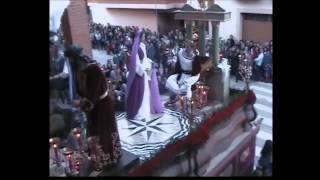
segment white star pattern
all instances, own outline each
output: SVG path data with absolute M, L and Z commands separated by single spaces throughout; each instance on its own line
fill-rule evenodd
M 169 143 L 175 140 L 175 139 L 183 137 L 187 135 L 189 130 L 189 124 L 187 119 L 180 113 L 167 109 L 165 111 L 160 117 L 154 117 L 149 120 L 142 119 L 136 120 L 128 120 L 126 117 L 126 113 L 122 113 L 117 115 L 117 121 L 121 144 L 122 148 L 140 157 L 142 161 L 151 157 L 151 153 L 152 154 L 158 151 L 163 148 Z
M 168 133 L 160 127 L 163 127 L 161 126 L 172 124 L 174 123 L 164 123 L 160 122 L 161 117 L 157 118 L 156 118 L 149 121 L 146 121 L 146 119 L 136 120 L 127 120 L 131 123 L 126 129 L 132 130 L 131 134 L 128 136 L 132 136 L 139 133 L 142 133 L 144 138 L 145 138 L 145 141 L 148 142 L 152 133 Z

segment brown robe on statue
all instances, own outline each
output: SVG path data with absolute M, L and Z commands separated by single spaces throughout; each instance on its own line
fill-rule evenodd
M 106 80 L 104 75 L 101 69 L 95 64 L 90 64 L 78 73 L 78 78 L 79 94 L 82 98 L 86 98 L 91 101 L 94 105 L 91 111 L 87 112 L 88 126 L 88 132 L 89 136 L 98 136 L 100 139 L 100 143 L 102 146 L 102 150 L 106 153 L 107 157 L 110 157 L 108 161 L 108 165 L 112 165 L 118 162 L 120 155 L 121 146 L 115 117 L 115 110 L 114 97 L 113 90 L 108 88 Z M 99 99 L 100 96 L 104 94 L 108 89 L 108 94 L 104 99 Z

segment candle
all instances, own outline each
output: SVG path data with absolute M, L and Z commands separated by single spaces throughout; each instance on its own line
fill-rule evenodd
M 53 146 L 56 159 L 57 166 L 59 167 L 60 166 L 58 152 L 58 147 L 56 143 L 54 143 Z
M 71 154 L 68 154 L 67 157 L 69 163 L 70 173 L 72 173 L 72 165 Z
M 182 95 L 180 98 L 180 105 L 182 112 L 184 109 L 184 99 Z
M 107 84 L 109 90 L 110 89 L 112 88 L 112 81 L 110 80 L 107 81 L 108 85 Z
M 207 101 L 207 95 L 206 91 L 202 91 L 204 92 L 202 93 L 203 95 L 203 99 L 204 97 L 203 101 L 204 107 L 206 105 Z
M 201 86 L 200 97 L 200 103 L 201 109 L 203 107 L 204 103 L 204 86 Z
M 191 104 L 191 114 L 193 114 L 193 107 L 194 101 L 192 99 Z
M 79 133 L 77 133 L 76 136 L 78 140 L 79 150 L 80 152 L 81 150 L 81 145 L 82 147 L 81 138 L 81 134 Z
M 186 109 L 188 113 L 189 110 L 188 107 L 189 109 L 188 104 L 188 97 L 186 100 Z

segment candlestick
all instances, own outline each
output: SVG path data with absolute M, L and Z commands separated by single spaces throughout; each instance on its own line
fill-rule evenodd
M 184 111 L 184 97 L 182 95 L 180 98 L 180 103 L 181 111 Z
M 81 153 L 82 148 L 81 133 L 81 129 L 79 128 L 74 128 L 73 131 L 74 136 L 75 136 L 78 143 L 79 153 Z
M 57 146 L 54 142 L 53 146 L 56 158 L 57 162 L 58 160 L 58 155 Z
M 200 98 L 201 109 L 203 106 L 203 98 L 204 86 L 201 86 L 201 90 L 200 95 L 201 93 Z
M 67 156 L 67 157 L 69 165 L 70 172 L 71 174 L 73 170 L 72 169 L 72 163 L 71 158 L 71 154 L 70 154 L 68 155 Z
M 80 175 L 80 161 L 76 161 L 76 174 L 79 175 Z
M 59 138 L 50 138 L 49 141 L 52 145 L 54 151 L 55 157 L 55 161 L 58 167 L 60 167 L 60 163 L 58 151 L 58 146 Z
M 203 98 L 202 103 L 203 101 L 203 106 L 206 106 L 207 100 L 207 95 L 206 91 L 203 91 L 202 94 L 203 94 Z
M 193 106 L 194 102 L 195 101 L 191 100 L 191 114 L 193 114 Z
M 76 136 L 78 140 L 79 150 L 80 152 L 82 148 L 81 149 L 82 145 L 81 138 L 81 134 L 79 133 L 77 133 Z
M 108 85 L 108 89 L 112 89 L 112 81 L 110 80 L 107 81 Z

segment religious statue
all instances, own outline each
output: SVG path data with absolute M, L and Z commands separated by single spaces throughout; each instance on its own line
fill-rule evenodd
M 126 101 L 126 107 L 127 115 L 128 119 L 150 119 L 152 113 L 154 114 L 163 112 L 163 106 L 160 99 L 160 94 L 158 84 L 158 79 L 156 74 L 156 70 L 153 66 L 151 59 L 147 58 L 146 54 L 145 35 L 144 31 L 137 31 L 134 41 L 130 58 L 129 68 L 129 72 L 127 84 Z
M 171 101 L 175 102 L 177 99 L 176 100 L 176 95 L 186 95 L 189 100 L 192 96 L 192 85 L 193 85 L 198 81 L 200 77 L 200 73 L 212 67 L 212 62 L 209 57 L 203 56 L 195 56 L 193 53 L 192 48 L 193 50 L 193 45 L 192 41 L 186 41 L 186 45 L 184 49 L 180 50 L 178 54 L 177 71 L 177 73 L 173 75 L 169 76 L 169 77 L 166 83 L 166 87 L 170 90 L 173 95 L 171 97 Z
M 167 81 L 166 86 L 169 90 L 175 94 L 182 94 L 187 93 L 187 97 L 191 99 L 191 85 L 198 81 L 199 77 L 200 76 L 195 76 L 193 77 L 191 76 L 193 67 L 192 68 L 193 58 L 196 56 L 193 52 L 193 42 L 189 40 L 188 39 L 185 43 L 185 48 L 179 51 L 178 56 L 178 62 L 176 65 L 176 69 L 177 73 L 173 75 L 169 76 L 168 80 Z
M 81 98 L 82 99 L 74 101 L 74 105 L 79 108 L 87 114 L 88 124 L 88 132 L 89 136 L 97 136 L 99 137 L 103 152 L 110 157 L 106 163 L 108 166 L 116 164 L 119 160 L 121 147 L 120 145 L 120 141 L 115 118 L 115 111 L 113 90 L 107 84 L 106 79 L 101 69 L 98 65 L 94 63 L 90 63 L 90 59 L 86 58 L 85 56 L 81 55 L 82 48 L 75 46 L 69 46 L 65 52 L 65 56 L 69 58 L 71 64 L 76 72 L 76 84 L 78 93 Z

